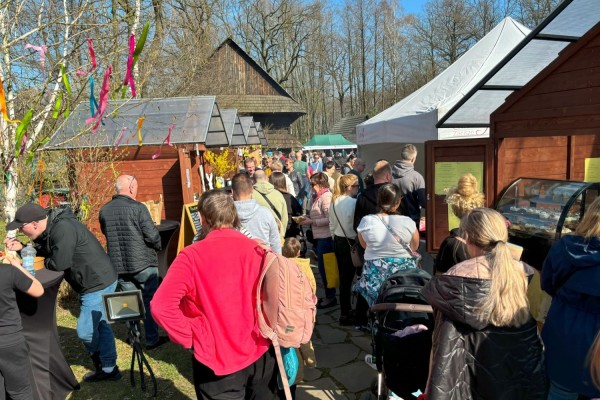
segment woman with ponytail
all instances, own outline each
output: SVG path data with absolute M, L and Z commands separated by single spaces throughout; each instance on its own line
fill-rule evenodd
M 423 290 L 423 294 L 434 309 L 436 320 L 427 393 L 427 400 L 451 399 L 456 400 L 485 399 L 490 400 L 529 400 L 546 398 L 546 382 L 543 364 L 543 348 L 537 333 L 537 324 L 530 314 L 527 296 L 528 276 L 534 272 L 531 267 L 512 258 L 507 242 L 508 234 L 504 218 L 496 211 L 484 208 L 476 208 L 466 214 L 461 220 L 460 231 L 470 258 L 449 269 L 447 273 L 435 276 Z
M 355 243 L 356 237 L 356 233 L 353 228 L 354 213 L 356 202 L 355 197 L 359 188 L 357 175 L 351 174 L 340 176 L 335 185 L 335 189 L 329 214 L 329 223 L 331 234 L 334 239 L 334 249 L 338 265 L 340 280 L 340 313 L 339 324 L 343 326 L 353 325 L 354 319 L 351 313 L 351 288 L 356 269 L 352 263 L 351 250 Z
M 553 245 L 544 263 L 541 276 L 541 286 L 553 299 L 542 332 L 542 336 L 546 349 L 546 366 L 551 384 L 548 400 L 576 400 L 580 395 L 593 398 L 600 398 L 600 389 L 594 386 L 589 364 L 586 360 L 595 338 L 600 333 L 600 196 L 587 207 L 586 212 L 573 234 L 564 236 Z M 600 357 L 599 345 L 596 345 L 596 357 Z M 600 360 L 591 360 L 593 366 L 599 364 Z

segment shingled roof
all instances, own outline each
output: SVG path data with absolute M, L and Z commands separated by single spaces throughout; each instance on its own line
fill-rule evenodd
M 348 140 L 356 144 L 356 126 L 361 123 L 368 119 L 368 115 L 356 115 L 342 118 L 335 123 L 329 131 L 330 134 L 341 134 Z
M 217 95 L 217 102 L 221 108 L 236 108 L 239 113 L 250 114 L 286 113 L 302 115 L 306 113 L 297 102 L 291 98 L 282 96 L 270 95 Z
M 288 149 L 295 148 L 297 149 L 302 147 L 302 145 L 296 137 L 291 134 L 281 131 L 272 132 L 266 133 L 266 135 L 270 149 Z

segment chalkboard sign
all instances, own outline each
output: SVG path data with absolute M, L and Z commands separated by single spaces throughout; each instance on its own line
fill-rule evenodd
M 190 203 L 183 205 L 179 235 L 178 248 L 178 252 L 182 250 L 186 246 L 191 244 L 195 235 L 201 230 L 201 223 L 197 203 Z
M 198 207 L 197 203 L 191 203 L 183 206 L 186 211 L 188 216 L 192 222 L 193 224 L 194 234 L 197 234 L 201 229 L 201 225 L 200 216 L 198 211 Z

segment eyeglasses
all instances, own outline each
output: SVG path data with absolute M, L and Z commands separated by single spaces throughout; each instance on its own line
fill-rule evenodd
M 32 221 L 25 223 L 18 228 L 21 232 L 25 226 L 34 222 L 35 221 Z
M 136 179 L 135 175 L 132 175 L 132 178 L 130 182 L 129 188 L 130 192 L 133 191 L 133 184 Z

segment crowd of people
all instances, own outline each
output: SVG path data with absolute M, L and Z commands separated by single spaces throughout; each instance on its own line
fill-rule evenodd
M 95 367 L 83 380 L 93 382 L 120 379 L 114 335 L 102 308 L 102 295 L 119 290 L 140 289 L 147 312 L 144 324 L 145 349 L 152 350 L 171 340 L 191 351 L 194 385 L 198 399 L 284 399 L 277 377 L 276 356 L 270 341 L 260 335 L 256 314 L 256 291 L 265 253 L 257 240 L 297 263 L 317 291 L 304 242 L 311 242 L 324 292 L 316 307 L 323 310 L 340 304 L 339 325 L 369 330 L 369 308 L 375 303 L 382 283 L 395 272 L 419 268 L 420 221 L 425 207 L 425 179 L 413 168 L 418 154 L 414 145 L 405 145 L 397 161 L 378 160 L 365 177 L 366 163 L 352 153 L 341 162 L 339 157 L 322 153 L 277 153 L 262 160 L 245 159 L 244 170 L 233 176 L 230 188 L 209 190 L 200 197 L 198 207 L 202 228 L 196 243 L 181 250 L 159 286 L 157 251 L 161 249 L 160 236 L 145 206 L 137 200 L 138 181 L 134 175 L 120 175 L 115 182 L 116 195 L 99 211 L 100 226 L 106 238 L 106 249 L 67 207 L 48 211 L 33 203 L 20 207 L 7 229 L 18 229 L 32 241 L 48 269 L 65 272 L 65 279 L 80 296 L 77 332 Z M 508 244 L 508 222 L 499 212 L 486 208 L 475 177 L 466 173 L 447 194 L 447 202 L 461 222 L 444 241 L 436 259 L 434 275 L 421 292 L 433 308 L 436 322 L 431 352 L 429 378 L 423 399 L 524 399 L 573 400 L 600 397 L 600 285 L 600 197 L 590 204 L 576 231 L 555 242 L 541 272 L 542 288 L 554 298 L 541 334 L 529 310 L 527 287 L 535 270 L 513 257 Z M 31 398 L 31 383 L 27 381 L 27 352 L 14 299 L 14 288 L 35 297 L 43 294 L 43 286 L 21 266 L 18 258 L 8 259 L 13 266 L 0 264 L 1 343 L 0 370 L 11 399 Z M 315 366 L 318 361 L 309 342 L 296 352 L 302 366 Z M 339 290 L 329 285 L 325 266 L 332 253 L 337 263 Z M 13 237 L 5 239 L 7 250 L 20 252 L 25 245 Z M 159 335 L 159 325 L 168 333 L 168 338 Z M 352 256 L 354 252 L 362 259 L 358 266 Z

